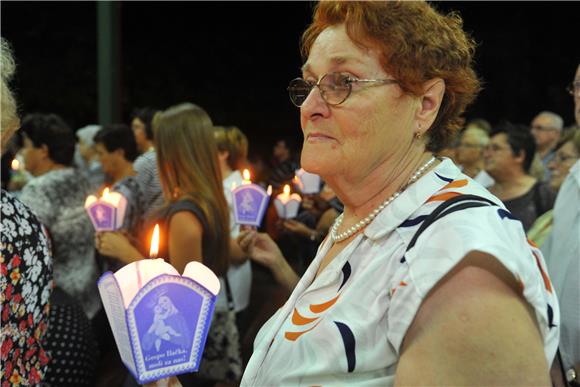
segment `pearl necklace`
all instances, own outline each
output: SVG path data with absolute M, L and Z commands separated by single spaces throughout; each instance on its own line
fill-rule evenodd
M 330 237 L 333 243 L 342 241 L 347 239 L 360 231 L 374 220 L 377 215 L 393 201 L 410 185 L 415 182 L 436 159 L 437 158 L 433 157 L 415 172 L 406 185 L 383 202 L 367 216 L 352 226 L 342 233 L 338 233 L 338 229 L 342 223 L 344 214 L 341 214 L 336 220 L 330 230 Z

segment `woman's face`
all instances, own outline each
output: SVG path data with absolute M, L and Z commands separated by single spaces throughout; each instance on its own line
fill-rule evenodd
M 46 151 L 41 147 L 35 147 L 33 142 L 26 136 L 24 136 L 24 145 L 20 152 L 24 161 L 25 168 L 28 172 L 34 176 L 38 176 L 42 168 L 43 163 L 47 162 L 46 155 Z
M 131 125 L 139 151 L 143 152 L 147 151 L 147 147 L 148 141 L 146 133 L 146 128 L 144 123 L 138 118 L 133 118 Z
M 407 95 L 395 84 L 388 85 L 377 83 L 353 83 L 351 95 L 339 106 L 329 106 L 321 96 L 317 87 L 313 89 L 301 107 L 301 124 L 304 136 L 304 142 L 301 161 L 304 168 L 311 173 L 317 173 L 326 179 L 333 175 L 340 175 L 354 178 L 367 176 L 372 170 L 387 162 L 395 164 L 404 158 L 411 145 L 416 124 L 414 118 L 419 103 L 417 99 Z M 303 68 L 303 79 L 316 82 L 324 75 L 333 72 L 348 73 L 352 78 L 365 79 L 393 79 L 383 69 L 379 61 L 379 52 L 357 46 L 347 35 L 344 25 L 328 27 L 318 36 L 311 48 L 309 57 Z
M 559 190 L 559 189 L 574 163 L 579 159 L 580 155 L 572 141 L 568 141 L 558 149 L 553 159 L 548 163 L 548 167 L 551 171 L 550 186 L 555 191 Z

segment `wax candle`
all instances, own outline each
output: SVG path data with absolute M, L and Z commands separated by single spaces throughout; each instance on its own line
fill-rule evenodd
M 296 187 L 304 194 L 316 194 L 320 192 L 321 179 L 319 175 L 314 174 L 307 172 L 302 168 L 295 171 L 295 176 L 293 182 Z
M 220 285 L 218 277 L 208 268 L 200 262 L 193 260 L 187 264 L 183 275 L 179 275 L 176 269 L 162 258 L 138 260 L 125 266 L 115 273 L 108 272 L 101 277 L 98 284 L 100 295 L 122 359 L 139 384 L 143 384 L 169 376 L 198 371 Z M 161 236 L 156 224 L 150 244 L 150 258 L 157 256 Z
M 283 192 L 277 195 L 274 202 L 278 215 L 281 219 L 292 219 L 297 215 L 302 199 L 297 193 L 290 193 L 290 186 L 286 184 L 283 188 Z
M 97 231 L 113 231 L 119 229 L 123 224 L 127 203 L 126 199 L 120 192 L 109 192 L 109 188 L 105 188 L 100 198 L 93 195 L 89 195 L 86 200 L 84 206 L 94 226 Z

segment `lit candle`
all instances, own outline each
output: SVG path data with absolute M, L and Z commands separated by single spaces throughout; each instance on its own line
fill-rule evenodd
M 150 258 L 154 258 L 157 256 L 159 247 L 159 238 L 160 240 L 159 231 L 159 226 L 157 223 L 154 228 L 154 229 L 150 245 L 150 249 L 149 256 Z
M 283 192 L 277 195 L 274 202 L 278 215 L 281 219 L 290 219 L 295 218 L 297 214 L 302 200 L 300 196 L 296 193 L 290 194 L 290 186 L 286 184 L 283 188 Z
M 219 279 L 210 269 L 194 259 L 186 265 L 183 275 L 179 275 L 176 269 L 162 258 L 138 260 L 123 267 L 115 273 L 107 272 L 99 279 L 98 286 L 104 308 L 122 359 L 140 385 L 166 377 L 198 370 L 220 285 Z M 150 244 L 149 256 L 153 258 L 158 254 L 160 238 L 159 225 L 155 225 Z M 158 359 L 165 359 L 161 364 Z
M 111 231 L 118 230 L 123 224 L 127 203 L 126 199 L 120 192 L 109 192 L 109 188 L 105 188 L 100 198 L 93 195 L 89 195 L 86 200 L 84 206 L 94 226 L 97 231 Z
M 16 158 L 12 160 L 11 165 L 11 169 L 15 171 L 18 171 L 20 168 L 20 161 Z
M 316 194 L 320 192 L 321 179 L 319 175 L 314 174 L 307 172 L 301 168 L 295 172 L 295 176 L 293 181 L 296 187 L 304 194 Z
M 260 186 L 251 182 L 249 170 L 245 169 L 242 174 L 243 178 L 242 184 L 239 186 L 232 185 L 232 192 L 234 211 L 234 215 L 236 224 L 254 226 L 259 227 L 266 211 L 267 206 L 272 191 L 270 185 L 267 191 Z

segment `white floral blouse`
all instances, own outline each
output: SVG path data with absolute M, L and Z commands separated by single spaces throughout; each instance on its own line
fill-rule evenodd
M 393 202 L 315 278 L 320 262 L 332 245 L 327 239 L 321 246 L 316 257 L 285 304 L 262 328 L 255 341 L 254 353 L 249 362 L 242 381 L 242 386 L 302 386 L 361 385 L 388 386 L 393 385 L 401 347 L 405 335 L 424 299 L 431 289 L 470 251 L 477 250 L 493 255 L 510 271 L 521 286 L 523 296 L 533 308 L 543 337 L 546 360 L 550 365 L 558 345 L 559 329 L 559 312 L 557 300 L 545 270 L 545 265 L 540 251 L 528 243 L 521 223 L 513 218 L 497 198 L 460 171 L 449 159 L 445 160 L 411 186 Z M 472 194 L 492 200 L 497 206 L 485 206 L 457 211 L 439 220 L 426 229 L 414 246 L 407 251 L 408 245 L 423 221 L 443 201 L 463 194 Z

